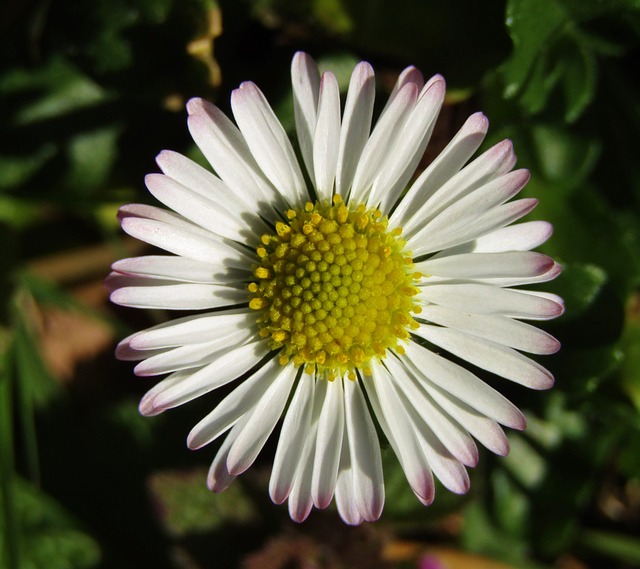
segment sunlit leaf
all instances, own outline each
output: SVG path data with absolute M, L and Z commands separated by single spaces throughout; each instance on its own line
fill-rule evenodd
M 222 527 L 226 524 L 240 525 L 250 523 L 256 519 L 256 511 L 250 499 L 243 491 L 241 484 L 234 485 L 222 494 L 215 494 L 209 491 L 204 482 L 206 478 L 206 470 L 194 470 L 192 471 L 165 471 L 156 473 L 151 476 L 149 483 L 152 498 L 156 505 L 156 511 L 160 512 L 160 521 L 169 534 L 175 536 L 204 533 Z

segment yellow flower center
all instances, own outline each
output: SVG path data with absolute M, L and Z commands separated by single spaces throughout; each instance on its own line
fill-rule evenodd
M 301 210 L 287 210 L 287 222 L 276 222 L 275 234 L 263 235 L 257 251 L 259 266 L 254 270 L 255 281 L 248 286 L 251 297 L 249 307 L 259 312 L 260 335 L 271 340 L 273 349 L 281 349 L 280 362 L 283 366 L 291 360 L 297 365 L 305 365 L 308 373 L 317 371 L 332 380 L 346 373 L 353 379 L 357 369 L 370 376 L 370 363 L 373 358 L 383 358 L 388 348 L 403 354 L 403 348 L 397 341 L 409 338 L 408 328 L 418 327 L 411 314 L 421 311 L 411 298 L 418 292 L 413 282 L 422 276 L 412 271 L 412 259 L 403 249 L 405 242 L 400 238 L 401 230 L 387 231 L 388 219 L 377 209 L 368 210 L 362 204 L 352 208 L 347 207 L 340 196 L 334 196 L 333 203 L 307 203 Z

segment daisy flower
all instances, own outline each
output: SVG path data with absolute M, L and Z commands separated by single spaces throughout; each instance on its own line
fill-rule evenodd
M 208 487 L 219 492 L 250 467 L 282 419 L 269 486 L 270 497 L 279 504 L 287 500 L 291 518 L 302 522 L 314 507 L 326 508 L 335 497 L 339 514 L 349 525 L 378 519 L 385 501 L 379 432 L 394 451 L 418 500 L 427 506 L 434 500 L 434 477 L 455 494 L 469 490 L 467 470 L 478 462 L 476 440 L 493 452 L 504 456 L 509 448 L 502 426 L 523 430 L 526 421 L 518 409 L 461 362 L 533 389 L 550 388 L 554 377 L 524 353 L 549 354 L 560 348 L 556 339 L 525 321 L 551 319 L 563 313 L 561 298 L 521 287 L 554 279 L 561 269 L 550 257 L 530 251 L 551 236 L 551 225 L 542 221 L 515 222 L 535 208 L 535 198 L 511 200 L 529 181 L 527 170 L 513 170 L 516 161 L 511 142 L 506 139 L 471 161 L 486 134 L 489 122 L 481 112 L 471 116 L 437 158 L 416 178 L 415 171 L 428 143 L 445 96 L 445 81 L 439 74 L 425 82 L 416 67 L 403 71 L 374 125 L 372 118 L 375 92 L 373 68 L 364 61 L 354 68 L 343 109 L 335 75 L 319 72 L 310 56 L 297 52 L 291 66 L 298 150 L 294 148 L 261 91 L 251 82 L 242 83 L 230 96 L 235 123 L 211 103 L 193 98 L 187 104 L 189 130 L 214 172 L 177 153 L 163 150 L 156 159 L 161 172 L 146 176 L 148 190 L 169 209 L 137 204 L 121 207 L 120 218 L 125 233 L 168 252 L 117 261 L 108 280 L 113 303 L 136 308 L 201 311 L 134 334 L 118 344 L 117 357 L 137 362 L 137 376 L 167 375 L 142 398 L 140 412 L 150 416 L 183 404 L 233 382 L 234 388 L 189 432 L 188 447 L 198 449 L 226 434 L 208 473 Z

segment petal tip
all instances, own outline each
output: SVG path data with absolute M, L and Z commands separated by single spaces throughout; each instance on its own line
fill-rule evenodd
M 200 112 L 204 109 L 204 105 L 205 101 L 201 98 L 195 97 L 188 100 L 186 106 L 187 113 L 190 115 Z
M 489 121 L 485 114 L 481 112 L 477 112 L 471 115 L 470 115 L 465 124 L 466 127 L 471 131 L 475 133 L 480 133 L 486 136 L 489 126 Z
M 279 505 L 283 504 L 287 499 L 291 491 L 291 487 L 285 488 L 278 487 L 274 487 L 269 489 L 269 495 L 271 499 L 274 504 Z
M 109 299 L 111 303 L 121 306 L 127 306 L 126 295 L 123 294 L 123 289 L 115 289 L 110 292 Z M 108 291 L 110 289 L 107 287 Z M 106 287 L 106 282 L 105 285 Z
M 504 457 L 508 455 L 510 451 L 510 445 L 506 436 L 494 445 L 491 449 L 492 452 L 498 456 Z
M 199 433 L 192 430 L 188 435 L 186 443 L 188 448 L 191 450 L 197 450 L 207 445 L 198 437 Z
M 141 415 L 148 417 L 157 415 L 163 412 L 165 410 L 157 408 L 154 404 L 155 397 L 145 395 L 141 400 L 138 408 Z
M 300 50 L 295 52 L 293 57 L 292 60 L 292 65 L 297 65 L 303 63 L 309 62 L 313 60 L 310 55 L 303 51 Z
M 163 163 L 170 161 L 175 154 L 177 154 L 176 152 L 166 149 L 162 149 L 157 155 L 155 159 L 157 164 L 160 166 Z

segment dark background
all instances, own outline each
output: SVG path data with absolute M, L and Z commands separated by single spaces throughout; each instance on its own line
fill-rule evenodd
M 92 0 L 10 0 L 0 10 L 0 493 L 0 567 L 45 569 L 372 568 L 587 568 L 640 566 L 640 172 L 639 2 L 635 0 L 510 0 L 506 2 L 393 0 Z M 553 391 L 539 393 L 499 383 L 500 389 L 527 413 L 527 432 L 510 434 L 512 452 L 506 459 L 483 454 L 467 497 L 454 496 L 440 487 L 434 505 L 425 509 L 414 499 L 394 458 L 385 454 L 386 506 L 381 521 L 354 529 L 343 525 L 332 506 L 299 526 L 289 520 L 286 508 L 271 505 L 266 490 L 273 447 L 223 495 L 211 495 L 205 487 L 206 469 L 216 450 L 187 451 L 185 434 L 217 401 L 219 393 L 149 420 L 139 417 L 136 403 L 153 381 L 133 377 L 130 364 L 114 361 L 114 342 L 132 331 L 166 319 L 168 314 L 110 307 L 102 283 L 113 260 L 142 250 L 120 233 L 114 214 L 122 203 L 150 201 L 142 181 L 159 151 L 167 147 L 198 158 L 187 131 L 183 104 L 192 96 L 206 97 L 228 111 L 229 92 L 243 79 L 258 82 L 290 133 L 293 126 L 289 69 L 293 52 L 305 49 L 324 67 L 334 69 L 344 89 L 353 65 L 363 58 L 375 65 L 381 102 L 404 66 L 415 63 L 427 77 L 441 72 L 448 81 L 448 96 L 424 163 L 428 162 L 472 112 L 483 110 L 492 122 L 486 146 L 506 137 L 513 139 L 520 164 L 533 172 L 525 193 L 541 200 L 531 218 L 548 219 L 555 225 L 555 235 L 542 249 L 566 266 L 562 277 L 544 287 L 566 297 L 567 314 L 545 327 L 564 343 L 561 353 L 543 360 L 558 378 Z

